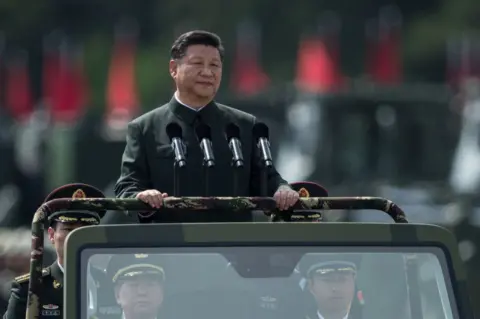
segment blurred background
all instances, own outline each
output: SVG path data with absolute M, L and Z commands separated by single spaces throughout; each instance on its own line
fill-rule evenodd
M 477 252 L 480 241 L 480 208 L 478 194 L 480 177 L 480 2 L 469 0 L 394 1 L 390 0 L 335 1 L 303 0 L 222 1 L 152 0 L 133 1 L 51 0 L 37 1 L 1 0 L 0 5 L 0 228 L 0 273 L 5 282 L 28 269 L 29 229 L 33 213 L 50 191 L 64 183 L 83 182 L 97 186 L 110 196 L 119 173 L 121 156 L 124 148 L 126 123 L 137 116 L 167 102 L 173 94 L 173 84 L 168 73 L 169 49 L 175 38 L 185 31 L 198 28 L 215 32 L 222 37 L 226 50 L 223 84 L 217 100 L 256 115 L 269 125 L 277 168 L 289 181 L 308 180 L 322 183 L 333 196 L 369 195 L 387 197 L 405 209 L 410 221 L 445 225 L 457 235 L 461 253 L 468 270 L 472 300 L 480 298 L 480 256 Z M 334 219 L 368 221 L 389 221 L 380 212 L 338 212 L 328 217 Z M 8 297 L 8 284 L 0 297 L 0 314 L 3 310 L 1 300 Z M 108 222 L 125 222 L 111 217 Z

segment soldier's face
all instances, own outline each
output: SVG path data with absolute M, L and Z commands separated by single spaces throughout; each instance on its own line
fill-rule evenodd
M 67 235 L 73 230 L 77 228 L 85 226 L 84 224 L 80 223 L 63 223 L 57 222 L 54 228 L 50 227 L 48 229 L 49 238 L 56 251 L 59 258 L 63 258 L 64 254 L 64 242 Z
M 178 88 L 189 93 L 201 98 L 213 98 L 217 91 L 220 85 L 222 76 L 222 61 L 218 50 L 212 46 L 200 45 L 192 45 L 187 48 L 186 55 L 179 61 L 170 60 L 170 72 L 175 81 Z
M 327 275 L 314 275 L 309 281 L 309 289 L 314 297 L 320 311 L 331 312 L 336 312 L 343 311 L 347 312 L 353 299 L 355 292 L 355 272 L 347 272 L 343 273 L 339 272 L 335 272 Z
M 132 279 L 119 283 L 115 288 L 115 293 L 117 302 L 122 308 L 126 312 L 139 315 L 142 314 L 156 314 L 162 305 L 163 299 L 163 288 L 161 283 L 157 280 L 147 277 L 140 277 L 138 278 Z

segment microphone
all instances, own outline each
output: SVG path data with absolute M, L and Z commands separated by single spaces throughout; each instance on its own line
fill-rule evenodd
M 231 123 L 226 126 L 225 130 L 225 134 L 228 144 L 233 156 L 232 159 L 232 164 L 238 168 L 243 167 L 244 163 L 243 159 L 242 148 L 240 138 L 240 130 L 238 126 L 233 123 Z
M 204 156 L 204 164 L 208 167 L 213 167 L 215 164 L 215 160 L 212 148 L 211 135 L 211 130 L 209 126 L 205 124 L 202 123 L 195 127 L 195 132 L 198 139 L 200 143 L 200 146 L 203 152 Z
M 177 163 L 178 167 L 182 167 L 186 166 L 185 146 L 182 140 L 182 128 L 176 123 L 172 122 L 167 125 L 166 130 L 167 134 L 171 141 L 171 145 L 175 155 L 175 162 Z
M 272 167 L 273 163 L 270 148 L 270 144 L 268 139 L 269 137 L 269 130 L 267 126 L 263 123 L 256 123 L 253 127 L 253 135 L 257 143 L 257 147 L 260 149 L 262 161 L 263 161 L 266 167 Z

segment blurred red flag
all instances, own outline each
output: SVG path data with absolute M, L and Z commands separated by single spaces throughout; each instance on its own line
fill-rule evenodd
M 258 24 L 250 20 L 245 20 L 237 26 L 237 39 L 236 56 L 234 61 L 231 84 L 234 92 L 240 95 L 253 95 L 258 93 L 265 89 L 269 84 L 270 82 L 269 78 L 260 65 L 259 56 L 259 52 L 261 45 L 261 31 Z
M 87 105 L 88 90 L 86 80 L 83 71 L 83 64 L 81 60 L 81 52 L 76 48 L 71 47 L 63 38 L 61 44 L 44 52 L 43 82 L 44 92 L 44 101 L 48 104 L 53 121 L 58 122 L 65 122 L 69 123 L 77 121 L 83 114 Z
M 392 6 L 389 6 L 381 9 L 379 19 L 367 24 L 367 39 L 368 43 L 367 56 L 367 72 L 374 81 L 379 83 L 390 84 L 400 83 L 402 76 L 401 49 L 401 35 L 400 31 L 401 21 L 401 15 L 397 8 Z
M 120 125 L 124 125 L 130 121 L 137 112 L 139 107 L 139 102 L 136 88 L 135 73 L 135 59 L 137 34 L 135 25 L 131 24 L 129 20 L 128 24 L 122 22 L 117 30 L 108 77 L 108 84 L 106 101 L 107 105 L 107 111 L 106 116 L 108 124 L 113 124 L 118 121 Z
M 43 78 L 42 82 L 43 86 L 43 98 L 45 103 L 51 108 L 52 104 L 58 99 L 58 91 L 59 84 L 60 60 L 59 55 L 52 52 L 44 55 Z
M 298 53 L 297 64 L 296 85 L 302 90 L 309 92 L 316 93 L 332 91 L 338 88 L 342 83 L 343 77 L 339 69 L 339 57 L 338 34 L 340 27 L 340 21 L 336 14 L 327 12 L 320 20 L 319 31 L 314 35 L 306 37 L 301 40 Z
M 459 89 L 462 83 L 469 78 L 475 77 L 476 78 L 480 78 L 480 42 L 478 38 L 472 35 L 465 35 L 461 36 L 456 36 L 447 40 L 447 54 L 446 81 L 455 89 Z
M 33 112 L 33 101 L 30 84 L 30 80 L 28 66 L 28 53 L 21 51 L 23 52 L 17 52 L 12 59 L 8 61 L 6 68 L 5 86 L 5 103 L 7 108 L 14 119 L 21 122 L 27 120 Z
M 335 63 L 332 60 L 328 51 L 324 43 L 320 39 L 310 38 L 309 39 L 305 39 L 301 42 L 298 55 L 297 72 L 296 83 L 300 89 L 310 92 L 324 92 L 332 90 L 337 83 L 337 72 Z

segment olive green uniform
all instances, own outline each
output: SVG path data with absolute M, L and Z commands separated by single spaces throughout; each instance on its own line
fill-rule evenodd
M 63 318 L 63 273 L 56 261 L 50 266 L 44 269 L 42 273 L 42 283 L 43 289 L 40 302 L 41 308 L 40 318 Z M 3 317 L 5 319 L 24 319 L 26 314 L 28 290 L 30 275 L 26 274 L 15 278 L 12 284 L 11 292 L 8 304 L 7 310 Z
M 42 290 L 40 296 L 40 318 L 63 318 L 63 292 L 64 274 L 58 262 L 56 260 L 53 264 L 43 269 L 42 276 Z M 6 313 L 4 314 L 3 319 L 25 319 L 26 315 L 28 293 L 30 274 L 25 274 L 14 279 L 12 283 L 10 295 Z M 105 212 L 75 211 L 59 211 L 49 215 L 50 226 L 53 228 L 55 223 L 93 225 L 99 224 L 101 219 L 105 214 Z M 48 195 L 45 202 L 55 199 L 64 198 L 105 198 L 104 194 L 99 190 L 92 186 L 85 184 L 78 183 L 74 184 L 69 184 L 58 188 Z M 102 274 L 97 274 L 97 278 Z

